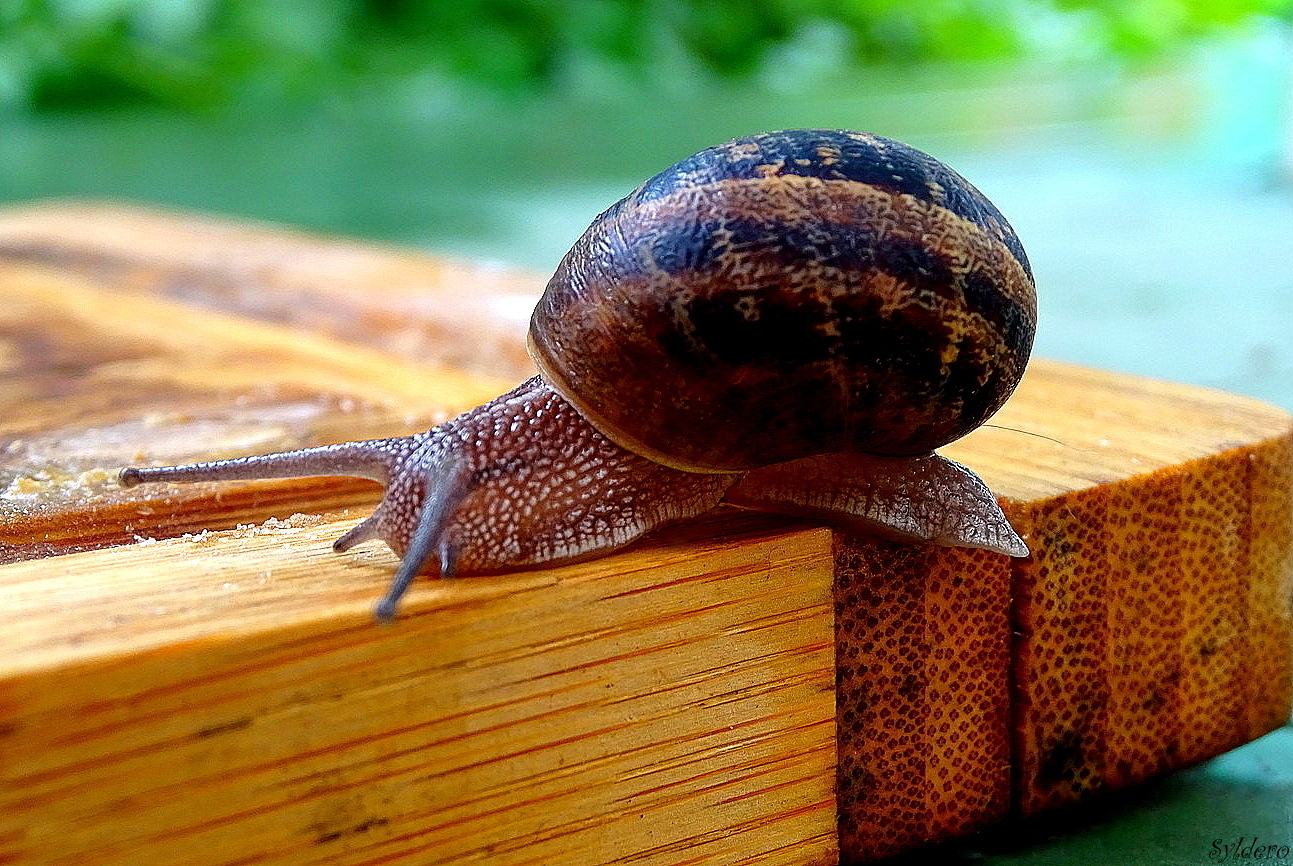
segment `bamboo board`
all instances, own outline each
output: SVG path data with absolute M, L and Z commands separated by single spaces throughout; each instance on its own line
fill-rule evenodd
M 601 863 L 821 863 L 884 856 L 1123 786 L 1226 750 L 1280 725 L 1289 715 L 1293 423 L 1281 410 L 1230 395 L 1039 361 L 994 423 L 945 450 L 983 474 L 1035 551 L 1029 559 L 840 537 L 798 522 L 729 512 L 664 531 L 619 555 L 574 567 L 416 586 L 396 628 L 372 628 L 367 615 L 395 560 L 376 546 L 334 555 L 327 544 L 362 515 L 376 488 L 318 480 L 120 491 L 109 473 L 124 462 L 182 460 L 416 430 L 498 393 L 529 369 L 510 349 L 473 362 L 474 332 L 435 321 L 436 306 L 414 308 L 397 330 L 362 312 L 370 279 L 451 298 L 471 273 L 474 309 L 489 310 L 490 271 L 410 253 L 211 219 L 86 204 L 0 211 L 0 560 L 0 779 L 0 863 Z M 374 327 L 331 325 L 293 309 L 319 297 Z M 501 310 L 538 290 L 538 281 L 507 272 L 498 279 Z M 443 335 L 436 350 L 393 356 L 391 332 Z M 480 325 L 498 345 L 521 346 L 521 319 L 497 316 Z

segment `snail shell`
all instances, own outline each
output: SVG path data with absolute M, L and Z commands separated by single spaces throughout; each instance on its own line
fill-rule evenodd
M 742 470 L 825 452 L 854 451 L 884 455 L 926 454 L 976 428 L 1001 406 L 1021 376 L 1031 348 L 1036 312 L 1032 273 L 1019 239 L 999 211 L 965 179 L 932 157 L 896 141 L 856 132 L 800 130 L 747 137 L 702 151 L 649 180 L 598 217 L 563 259 L 532 316 L 531 352 L 547 382 L 620 445 L 672 466 L 693 471 Z
M 1032 343 L 1036 312 L 1033 278 L 1020 241 L 999 211 L 967 181 L 932 157 L 896 141 L 848 131 L 794 130 L 742 138 L 700 152 L 650 179 L 595 219 L 558 266 L 531 318 L 530 348 L 542 376 L 423 434 L 183 466 L 122 470 L 121 483 L 352 474 L 382 480 L 387 490 L 374 515 L 337 541 L 338 551 L 378 537 L 404 558 L 377 614 L 388 619 L 411 580 L 432 562 L 441 575 L 514 569 L 595 556 L 617 548 L 664 522 L 702 513 L 722 503 L 813 516 L 847 528 L 1023 555 L 1028 551 L 987 488 L 971 471 L 932 452 L 977 427 L 1003 404 L 1021 377 Z

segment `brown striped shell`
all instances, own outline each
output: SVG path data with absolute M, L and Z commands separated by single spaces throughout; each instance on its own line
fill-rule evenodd
M 899 142 L 856 131 L 794 130 L 745 137 L 705 150 L 656 175 L 599 216 L 563 259 L 532 316 L 530 350 L 548 382 L 605 434 L 626 448 L 671 466 L 694 471 L 742 470 L 821 453 L 847 451 L 893 456 L 926 454 L 979 426 L 1002 405 L 1021 377 L 1035 333 L 1036 299 L 1030 266 L 1017 236 L 996 207 L 964 178 L 934 158 Z

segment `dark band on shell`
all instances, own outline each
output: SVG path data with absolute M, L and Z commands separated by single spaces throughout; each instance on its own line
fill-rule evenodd
M 1027 255 L 1014 231 L 992 202 L 957 172 L 935 158 L 898 141 L 863 132 L 815 129 L 774 132 L 737 139 L 699 152 L 651 178 L 621 202 L 635 204 L 665 197 L 688 187 L 701 187 L 723 180 L 751 180 L 773 176 L 795 176 L 830 181 L 851 181 L 943 207 L 1000 239 L 1032 277 Z

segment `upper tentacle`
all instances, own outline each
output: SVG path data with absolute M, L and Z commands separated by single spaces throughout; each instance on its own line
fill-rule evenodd
M 339 475 L 367 478 L 385 483 L 394 468 L 419 446 L 419 437 L 414 436 L 340 443 L 261 455 L 160 467 L 126 467 L 119 474 L 119 483 L 126 488 L 143 483 L 166 482 L 198 482 Z

